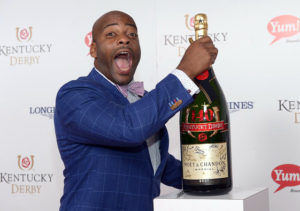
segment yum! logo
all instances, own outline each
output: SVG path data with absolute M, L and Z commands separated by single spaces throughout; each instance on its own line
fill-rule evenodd
M 290 15 L 282 15 L 272 19 L 268 24 L 267 28 L 270 34 L 272 34 L 274 37 L 273 41 L 269 44 L 271 45 L 277 41 L 285 37 L 290 37 L 300 32 L 300 19 L 297 17 Z
M 90 32 L 85 36 L 84 41 L 87 47 L 90 48 L 92 43 L 92 32 Z M 89 55 L 90 55 L 90 53 L 86 54 Z
M 271 176 L 274 182 L 280 185 L 275 191 L 274 193 L 275 193 L 281 190 L 286 187 L 291 187 L 300 185 L 300 166 L 295 165 L 291 164 L 283 164 L 285 165 L 281 165 L 273 169 Z

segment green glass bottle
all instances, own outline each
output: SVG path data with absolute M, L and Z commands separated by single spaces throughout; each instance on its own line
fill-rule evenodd
M 184 192 L 191 192 L 204 195 L 223 194 L 229 192 L 232 188 L 231 158 L 230 147 L 230 135 L 229 114 L 225 97 L 221 88 L 216 78 L 212 66 L 210 69 L 193 79 L 201 90 L 199 94 L 194 95 L 194 102 L 180 112 L 180 126 L 181 148 L 181 153 L 183 177 L 183 188 Z M 195 17 L 195 25 L 196 39 L 207 35 L 207 18 L 205 14 L 197 14 Z

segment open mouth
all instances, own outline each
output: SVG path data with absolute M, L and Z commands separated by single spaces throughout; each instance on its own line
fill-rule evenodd
M 114 60 L 114 61 L 120 74 L 128 74 L 130 72 L 132 65 L 132 58 L 131 53 L 127 50 L 121 50 L 115 55 Z

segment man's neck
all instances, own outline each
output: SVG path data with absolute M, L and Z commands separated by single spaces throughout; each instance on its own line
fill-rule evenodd
M 117 85 L 110 80 L 99 70 L 95 67 L 93 68 L 103 77 L 109 82 L 113 85 L 115 86 Z
M 116 85 L 118 84 L 116 84 L 110 80 L 99 70 L 95 67 L 94 67 L 97 72 L 102 76 L 109 82 L 113 85 L 116 86 L 118 86 Z M 131 81 L 127 84 L 127 85 L 135 81 L 133 80 Z M 124 86 L 122 85 L 118 85 L 119 86 Z

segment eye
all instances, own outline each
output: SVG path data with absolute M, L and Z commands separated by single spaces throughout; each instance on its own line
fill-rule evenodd
M 115 33 L 113 32 L 109 32 L 105 35 L 108 37 L 112 37 L 115 36 Z
M 135 38 L 139 37 L 138 36 L 138 34 L 134 32 L 132 32 L 128 34 L 130 35 L 128 36 Z

